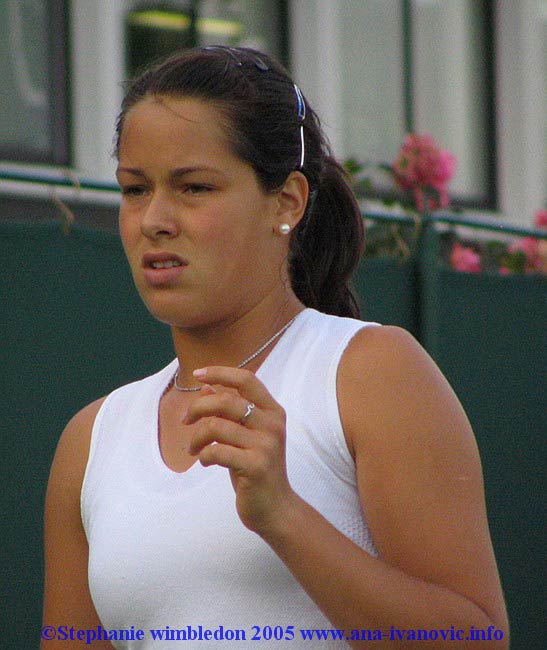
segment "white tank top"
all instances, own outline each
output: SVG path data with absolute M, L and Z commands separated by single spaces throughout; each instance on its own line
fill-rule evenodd
M 177 359 L 153 376 L 117 389 L 106 398 L 95 420 L 81 499 L 82 518 L 89 545 L 89 582 L 92 599 L 105 630 L 143 630 L 143 640 L 113 641 L 115 648 L 192 648 L 221 646 L 231 648 L 257 647 L 257 635 L 263 636 L 258 645 L 273 648 L 347 647 L 344 641 L 303 641 L 300 629 L 328 629 L 333 627 L 269 546 L 240 522 L 236 511 L 234 493 L 227 469 L 215 466 L 205 468 L 198 462 L 181 474 L 168 469 L 161 456 L 158 439 L 159 403 L 177 368 Z M 256 374 L 287 413 L 287 472 L 293 489 L 345 535 L 372 555 L 377 555 L 358 496 L 354 463 L 348 450 L 341 425 L 336 394 L 336 376 L 341 355 L 356 332 L 371 323 L 326 315 L 306 308 L 282 336 Z M 152 629 L 165 631 L 162 640 L 153 641 Z M 294 639 L 287 631 L 293 625 Z M 326 574 L 326 581 L 337 578 Z

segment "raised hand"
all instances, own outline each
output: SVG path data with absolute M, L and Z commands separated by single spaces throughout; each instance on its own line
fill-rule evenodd
M 197 423 L 197 430 L 190 443 L 189 452 L 193 455 L 197 455 L 202 465 L 207 466 L 215 464 L 228 468 L 236 495 L 236 504 L 239 516 L 246 527 L 261 535 L 266 535 L 269 528 L 275 525 L 295 495 L 290 486 L 287 477 L 285 457 L 286 417 L 284 409 L 277 403 L 253 372 L 243 369 L 217 366 L 195 371 L 193 375 L 205 384 L 198 398 L 188 409 L 183 418 L 184 424 Z

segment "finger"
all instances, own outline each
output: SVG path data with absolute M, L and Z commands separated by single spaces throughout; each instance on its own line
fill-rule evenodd
M 249 448 L 253 443 L 253 437 L 256 442 L 256 432 L 251 433 L 252 439 L 249 435 L 249 430 L 227 419 L 215 417 L 211 417 L 201 420 L 197 430 L 190 441 L 188 452 L 192 455 L 198 455 L 205 447 L 215 443 L 240 448 Z
M 236 393 L 225 391 L 203 396 L 198 399 L 187 408 L 182 418 L 182 422 L 188 425 L 197 421 L 202 418 L 215 416 L 224 418 L 232 421 L 236 423 L 242 423 L 243 418 L 245 418 L 245 424 L 251 424 L 250 419 L 256 425 L 258 420 L 257 416 L 257 410 L 254 404 L 243 398 Z
M 221 444 L 212 444 L 205 447 L 200 451 L 198 459 L 200 463 L 204 466 L 218 465 L 237 472 L 242 471 L 246 464 L 246 457 L 247 451 L 233 446 Z
M 241 396 L 254 403 L 261 408 L 266 408 L 275 403 L 271 395 L 264 385 L 251 370 L 221 366 L 209 366 L 209 367 L 198 369 L 193 372 L 194 377 L 203 382 L 235 389 L 239 392 Z

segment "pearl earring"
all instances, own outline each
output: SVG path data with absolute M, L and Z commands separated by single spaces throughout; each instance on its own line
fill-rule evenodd
M 289 224 L 285 223 L 281 224 L 280 223 L 279 230 L 280 234 L 285 235 L 289 234 L 290 230 L 291 232 L 291 227 Z

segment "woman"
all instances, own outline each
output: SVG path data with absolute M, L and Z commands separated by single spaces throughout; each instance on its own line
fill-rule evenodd
M 469 422 L 445 379 L 421 347 L 405 330 L 362 322 L 347 284 L 361 252 L 362 218 L 340 168 L 330 155 L 316 116 L 282 67 L 261 53 L 241 48 L 210 47 L 182 53 L 147 71 L 133 83 L 123 103 L 117 126 L 118 179 L 123 193 L 119 229 L 136 285 L 151 314 L 171 326 L 177 359 L 160 373 L 114 392 L 75 415 L 62 436 L 52 468 L 46 504 L 46 579 L 44 624 L 98 631 L 94 646 L 159 648 L 230 643 L 232 647 L 252 646 L 257 639 L 291 647 L 370 647 L 373 638 L 383 647 L 419 647 L 408 630 L 451 630 L 452 638 L 437 637 L 435 647 L 453 644 L 456 631 L 495 630 L 499 640 L 490 647 L 507 647 L 507 618 L 487 525 L 479 459 Z M 305 641 L 302 629 L 344 629 L 341 639 Z M 145 635 L 130 641 L 118 639 L 130 629 Z M 163 639 L 154 641 L 152 630 L 162 630 Z

